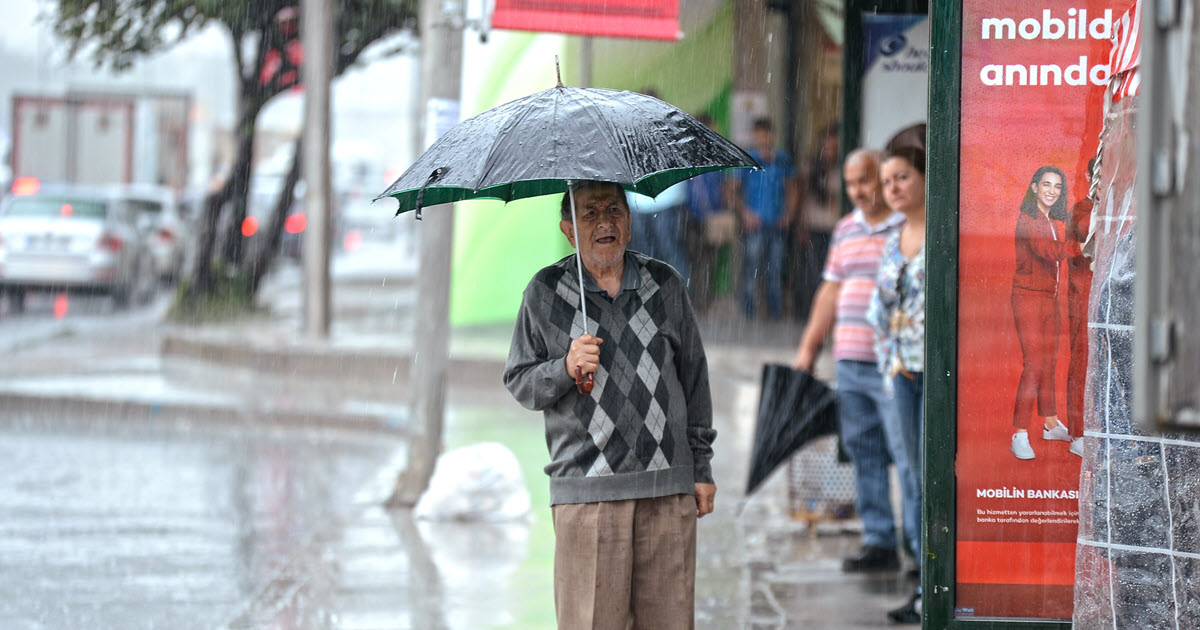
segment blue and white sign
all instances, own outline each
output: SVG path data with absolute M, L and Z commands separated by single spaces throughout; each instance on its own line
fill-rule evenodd
M 863 16 L 865 59 L 862 95 L 861 142 L 864 147 L 881 149 L 895 133 L 914 124 L 927 122 L 927 81 L 929 61 L 929 22 L 925 14 L 869 14 Z

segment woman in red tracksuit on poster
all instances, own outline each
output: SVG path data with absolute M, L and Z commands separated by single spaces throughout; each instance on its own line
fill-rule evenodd
M 1066 207 L 1067 187 L 1064 173 L 1055 166 L 1043 166 L 1036 171 L 1020 207 L 1015 231 L 1016 267 L 1013 282 L 1012 300 L 1016 329 L 1022 352 L 1022 370 L 1017 389 L 1013 419 L 1014 431 L 1010 449 L 1017 459 L 1027 460 L 1036 457 L 1027 436 L 1030 417 L 1035 407 L 1042 422 L 1044 440 L 1071 442 L 1073 438 L 1057 416 L 1055 396 L 1056 359 L 1060 318 L 1057 295 L 1061 261 L 1080 254 L 1078 242 L 1067 242 L 1063 222 L 1068 216 Z

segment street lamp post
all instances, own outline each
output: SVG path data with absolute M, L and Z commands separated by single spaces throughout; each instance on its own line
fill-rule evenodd
M 302 0 L 301 32 L 306 61 L 302 66 L 302 75 L 305 89 L 303 174 L 305 183 L 305 210 L 307 225 L 304 231 L 304 331 L 309 338 L 322 339 L 328 338 L 330 322 L 330 181 L 330 89 L 333 55 L 333 0 Z

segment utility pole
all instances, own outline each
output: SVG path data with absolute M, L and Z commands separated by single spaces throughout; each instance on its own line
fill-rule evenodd
M 767 30 L 767 11 L 766 0 L 734 0 L 733 95 L 731 118 L 731 139 L 743 147 L 750 146 L 752 139 L 752 124 L 755 119 L 768 114 L 767 76 L 767 47 L 763 37 Z
M 414 505 L 428 484 L 442 446 L 446 373 L 449 359 L 449 288 L 451 279 L 454 209 L 452 203 L 426 209 L 417 228 L 419 249 L 418 292 L 414 333 L 413 408 L 420 433 L 412 445 L 411 456 L 387 504 L 392 505 Z M 424 142 L 417 152 L 418 156 L 459 120 L 461 87 L 463 4 L 457 0 L 421 0 L 419 12 L 421 59 L 421 103 Z
M 301 33 L 306 62 L 301 65 L 305 92 L 303 160 L 303 175 L 305 183 L 305 213 L 308 220 L 304 235 L 304 332 L 309 338 L 324 339 L 328 337 L 330 322 L 330 209 L 331 203 L 330 154 L 330 89 L 333 59 L 333 0 L 302 0 Z

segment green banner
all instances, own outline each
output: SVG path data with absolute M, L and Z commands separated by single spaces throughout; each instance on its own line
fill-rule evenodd
M 508 322 L 514 320 L 525 287 L 536 271 L 573 252 L 558 227 L 560 196 L 555 195 L 509 203 L 482 201 L 458 203 L 456 213 L 451 294 L 451 326 L 473 326 Z M 732 4 L 723 2 L 706 15 L 680 16 L 694 25 L 682 41 L 671 43 L 605 38 L 593 39 L 593 86 L 640 91 L 654 88 L 662 99 L 694 114 L 710 113 L 723 131 L 727 129 L 732 67 Z M 579 38 L 559 35 L 493 31 L 486 45 L 470 37 L 465 39 L 462 112 L 464 119 L 498 105 L 555 86 L 555 55 L 559 57 L 565 85 L 581 85 L 579 73 Z

